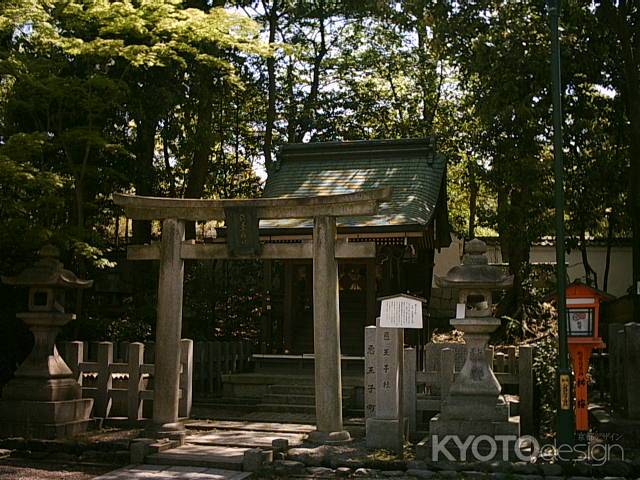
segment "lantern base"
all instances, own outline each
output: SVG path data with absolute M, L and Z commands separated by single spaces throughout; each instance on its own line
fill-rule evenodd
M 416 452 L 416 458 L 432 461 L 446 459 L 459 461 L 472 460 L 480 461 L 499 460 L 511 460 L 515 459 L 520 433 L 520 417 L 511 417 L 509 405 L 502 396 L 495 398 L 478 396 L 452 395 L 442 403 L 442 412 L 430 419 L 429 436 L 418 445 Z M 470 446 L 464 451 L 460 450 L 459 445 Z M 443 448 L 447 450 L 449 457 L 444 453 Z
M 507 421 L 510 417 L 510 407 L 501 394 L 497 399 L 493 396 L 467 395 L 450 395 L 447 399 L 442 402 L 442 409 L 441 418 L 448 420 L 465 420 L 470 419 L 494 422 L 500 422 Z
M 38 378 L 16 377 L 5 385 L 2 392 L 2 400 L 18 400 L 46 402 L 56 402 L 76 400 L 82 398 L 81 387 L 77 381 L 72 378 Z
M 457 461 L 490 461 L 499 460 L 510 461 L 518 459 L 516 448 L 522 448 L 520 436 L 520 423 L 518 417 L 513 417 L 507 420 L 501 421 L 477 420 L 455 420 L 442 418 L 440 413 L 430 420 L 429 435 L 416 446 L 416 458 L 429 461 L 440 461 L 444 460 Z M 468 446 L 463 450 L 459 447 Z
M 60 401 L 43 401 L 11 400 L 1 399 L 0 404 L 0 435 L 5 437 L 16 436 L 47 439 L 53 439 L 69 437 L 86 431 L 92 421 L 90 417 L 94 399 L 80 399 Z

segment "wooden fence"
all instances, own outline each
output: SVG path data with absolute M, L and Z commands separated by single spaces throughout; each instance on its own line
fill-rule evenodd
M 607 347 L 608 351 L 608 366 L 610 397 L 614 408 L 632 419 L 640 419 L 640 361 L 640 323 L 629 322 L 625 324 L 609 324 Z
M 448 394 L 450 387 L 465 361 L 466 345 L 459 343 L 430 343 L 418 350 L 414 348 L 405 348 L 403 383 L 404 410 L 409 422 L 410 433 L 425 429 L 429 418 L 441 410 L 441 402 Z M 504 393 L 517 393 L 519 397 L 518 412 L 520 416 L 522 434 L 535 434 L 534 421 L 533 346 L 511 346 L 502 348 L 495 352 L 492 347 L 486 352 L 492 362 L 494 373 L 501 385 Z M 366 327 L 365 332 L 365 417 L 375 416 L 375 353 L 370 354 L 366 346 L 375 343 L 375 327 Z M 422 353 L 422 358 L 418 358 L 418 353 Z M 422 362 L 423 368 L 417 367 Z
M 252 356 L 254 349 L 253 345 L 246 341 L 233 341 L 229 342 L 211 341 L 197 341 L 194 345 L 194 376 L 193 380 L 195 397 L 205 398 L 220 392 L 222 388 L 222 375 L 246 371 L 251 365 L 253 361 Z
M 153 355 L 153 347 L 146 348 L 145 344 L 137 342 L 116 344 L 109 342 L 101 342 L 91 345 L 86 342 L 75 341 L 60 343 L 60 350 L 65 361 L 82 387 L 82 397 L 94 399 L 93 416 L 104 418 L 120 418 L 124 417 L 133 422 L 144 419 L 144 413 L 150 411 L 148 406 L 153 400 L 153 376 L 154 372 Z M 181 360 L 179 417 L 189 417 L 192 403 L 193 341 L 184 338 L 181 342 Z

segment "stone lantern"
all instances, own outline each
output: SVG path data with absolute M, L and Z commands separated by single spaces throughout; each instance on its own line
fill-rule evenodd
M 49 245 L 42 248 L 39 253 L 40 259 L 14 277 L 1 277 L 5 284 L 29 287 L 28 311 L 16 314 L 29 328 L 34 336 L 34 347 L 30 354 L 14 373 L 15 378 L 5 384 L 0 401 L 0 434 L 26 436 L 41 438 L 60 438 L 83 432 L 89 423 L 93 399 L 81 399 L 81 387 L 58 352 L 55 343 L 56 336 L 62 327 L 75 318 L 74 314 L 66 313 L 64 307 L 65 290 L 72 288 L 90 288 L 94 282 L 78 279 L 74 273 L 63 268 L 57 248 Z
M 493 372 L 487 353 L 487 344 L 490 334 L 500 326 L 501 320 L 492 316 L 492 291 L 510 287 L 513 282 L 513 276 L 505 275 L 499 267 L 489 266 L 486 254 L 486 245 L 482 240 L 474 239 L 467 243 L 462 265 L 453 267 L 445 277 L 436 277 L 436 282 L 439 286 L 457 289 L 460 295 L 455 318 L 449 321 L 451 325 L 463 332 L 466 345 L 466 357 L 464 365 L 452 384 L 447 397 L 443 399 L 441 413 L 432 418 L 430 424 L 430 438 L 434 441 L 434 435 L 441 439 L 447 435 L 456 435 L 463 443 L 471 436 L 476 437 L 506 435 L 513 436 L 509 449 L 513 447 L 515 440 L 519 435 L 519 421 L 510 418 L 509 405 L 500 394 L 502 388 Z M 503 452 L 495 452 L 496 458 L 501 458 Z M 482 452 L 482 446 L 476 446 L 478 452 Z M 452 445 L 448 445 L 451 451 L 455 450 Z M 485 450 L 491 446 L 487 444 Z M 471 450 L 465 454 L 470 455 Z

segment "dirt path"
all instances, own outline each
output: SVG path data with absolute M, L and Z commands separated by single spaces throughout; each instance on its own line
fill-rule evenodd
M 77 463 L 67 464 L 41 462 L 24 459 L 5 459 L 0 462 L 0 480 L 88 480 L 117 468 L 117 465 L 111 466 L 106 466 L 85 465 Z

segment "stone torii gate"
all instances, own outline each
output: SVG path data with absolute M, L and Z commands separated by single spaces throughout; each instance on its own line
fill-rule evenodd
M 350 243 L 337 240 L 336 217 L 349 216 L 367 216 L 377 214 L 379 203 L 390 200 L 391 188 L 382 188 L 347 194 L 297 198 L 274 198 L 219 200 L 164 198 L 114 194 L 114 203 L 124 208 L 126 217 L 137 220 L 162 220 L 162 237 L 159 245 L 129 245 L 128 260 L 160 260 L 157 313 L 153 421 L 155 428 L 163 434 L 178 434 L 184 428 L 178 421 L 180 353 L 182 318 L 184 259 L 240 259 L 247 258 L 272 259 L 313 258 L 313 282 L 316 431 L 312 433 L 312 439 L 321 442 L 336 442 L 348 440 L 350 434 L 343 429 L 339 313 L 338 258 L 375 258 L 375 242 Z M 230 256 L 227 244 L 197 244 L 185 241 L 185 221 L 225 220 L 225 212 L 233 208 L 254 209 L 258 219 L 291 219 L 314 218 L 313 241 L 309 243 L 287 244 L 263 244 L 260 255 Z

